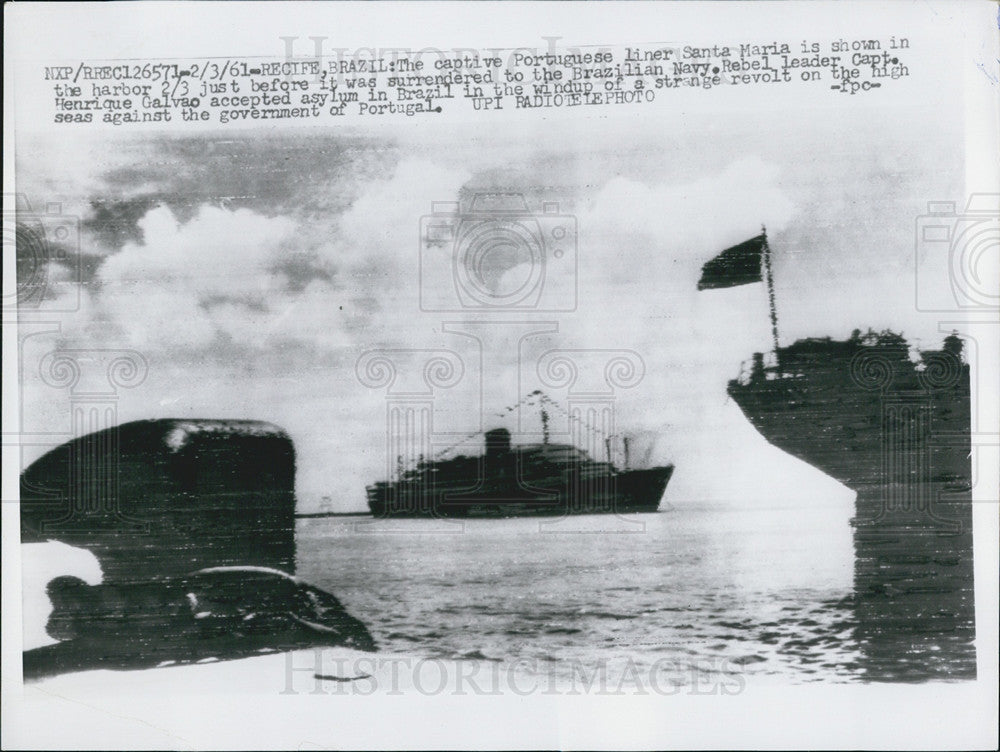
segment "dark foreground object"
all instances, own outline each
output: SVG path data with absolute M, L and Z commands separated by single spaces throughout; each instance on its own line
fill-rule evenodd
M 271 424 L 254 421 L 164 419 L 133 422 L 82 436 L 50 451 L 27 468 L 21 476 L 22 542 L 56 540 L 91 550 L 99 559 L 106 583 L 142 582 L 157 577 L 178 576 L 203 567 L 254 564 L 294 573 L 295 454 L 293 444 L 283 430 Z
M 962 361 L 962 341 L 954 336 L 947 337 L 941 350 L 916 351 L 899 335 L 889 332 L 861 334 L 857 330 L 849 340 L 807 339 L 777 351 L 777 364 L 766 368 L 759 353 L 748 373 L 729 383 L 728 392 L 767 441 L 814 466 L 857 492 L 854 524 L 856 637 L 862 650 L 868 679 L 891 681 L 952 678 L 970 679 L 976 676 L 971 487 L 970 392 L 969 366 Z
M 48 590 L 54 609 L 47 626 L 48 633 L 62 642 L 23 653 L 24 679 L 36 679 L 69 672 L 98 669 L 125 670 L 201 661 L 234 659 L 258 654 L 320 646 L 342 646 L 370 652 L 376 644 L 364 625 L 346 612 L 338 600 L 332 595 L 281 572 L 259 567 L 226 567 L 201 570 L 186 576 L 139 584 L 90 586 L 75 577 L 59 577 L 49 583 Z

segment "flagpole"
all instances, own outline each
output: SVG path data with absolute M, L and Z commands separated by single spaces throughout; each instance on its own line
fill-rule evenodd
M 769 302 L 770 315 L 775 356 L 776 360 L 778 359 L 778 350 L 779 346 L 777 321 L 774 286 L 771 259 L 771 253 L 766 234 L 766 229 L 762 224 L 763 248 L 763 253 Z

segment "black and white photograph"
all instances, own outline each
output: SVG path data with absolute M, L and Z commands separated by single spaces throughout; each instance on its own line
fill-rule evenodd
M 997 14 L 991 3 L 70 3 L 5 5 L 3 448 L 3 737 L 7 749 L 431 748 L 988 749 L 996 746 L 1000 308 L 1000 200 Z

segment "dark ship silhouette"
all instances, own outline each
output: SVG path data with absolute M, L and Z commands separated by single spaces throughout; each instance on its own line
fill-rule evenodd
M 848 340 L 806 339 L 777 350 L 776 363 L 767 367 L 758 353 L 750 370 L 728 384 L 728 393 L 767 441 L 817 468 L 856 491 L 854 603 L 856 637 L 863 652 L 869 678 L 895 681 L 919 678 L 973 678 L 976 670 L 971 487 L 970 390 L 969 367 L 962 359 L 962 341 L 955 335 L 947 337 L 941 350 L 912 350 L 900 335 L 890 332 L 861 334 L 856 330 Z
M 854 637 L 861 651 L 865 677 L 871 680 L 906 681 L 976 677 L 973 565 L 970 370 L 963 356 L 963 342 L 955 333 L 945 338 L 942 349 L 924 350 L 911 346 L 900 333 L 855 330 L 847 340 L 808 338 L 786 347 L 779 346 L 770 249 L 764 232 L 756 238 L 728 249 L 704 265 L 699 290 L 767 281 L 774 351 L 766 363 L 764 353 L 755 353 L 751 366 L 728 384 L 728 393 L 765 440 L 856 490 L 855 515 L 852 521 L 855 553 L 853 608 Z
M 766 439 L 856 490 L 870 488 L 892 491 L 880 515 L 888 521 L 892 507 L 926 510 L 945 527 L 957 527 L 959 521 L 941 516 L 935 505 L 970 489 L 969 437 L 969 371 L 962 359 L 963 343 L 955 334 L 945 339 L 943 350 L 912 350 L 903 337 L 890 331 L 862 333 L 856 329 L 847 341 L 810 338 L 777 350 L 776 362 L 765 367 L 762 353 L 755 354 L 751 369 L 729 383 L 727 391 Z
M 162 419 L 130 422 L 78 436 L 43 455 L 21 473 L 21 543 L 42 543 L 53 540 L 90 550 L 99 560 L 103 582 L 93 586 L 74 576 L 58 576 L 47 584 L 47 595 L 53 607 L 45 631 L 57 641 L 22 653 L 25 679 L 96 669 L 128 670 L 212 660 L 228 660 L 269 652 L 336 645 L 370 651 L 376 646 L 364 623 L 350 615 L 336 597 L 295 577 L 295 448 L 286 431 L 270 423 L 240 420 Z
M 543 443 L 512 446 L 510 432 L 502 427 L 485 432 L 485 454 L 478 456 L 458 456 L 451 459 L 418 463 L 411 469 L 401 470 L 395 480 L 379 482 L 367 487 L 368 505 L 374 517 L 478 517 L 559 516 L 575 514 L 643 513 L 656 512 L 674 469 L 673 465 L 641 469 L 628 469 L 628 440 L 624 438 L 625 468 L 620 470 L 611 460 L 610 437 L 605 442 L 609 459 L 604 462 L 594 461 L 589 453 L 571 444 L 550 443 L 546 406 L 555 404 L 539 391 L 528 396 L 540 398 L 543 430 Z
M 151 577 L 179 576 L 203 567 L 254 564 L 295 574 L 294 511 L 295 448 L 284 429 L 260 421 L 186 419 L 162 419 L 130 422 L 80 436 L 49 451 L 26 468 L 21 477 L 21 536 L 24 543 L 54 539 L 93 551 L 100 562 L 105 582 L 144 581 Z

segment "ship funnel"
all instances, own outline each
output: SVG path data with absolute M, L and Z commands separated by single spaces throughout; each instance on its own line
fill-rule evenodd
M 495 456 L 509 453 L 511 450 L 511 436 L 509 431 L 504 428 L 498 428 L 485 433 L 486 447 L 487 457 Z
M 500 474 L 505 464 L 505 459 L 511 453 L 511 434 L 506 428 L 496 428 L 485 433 L 486 457 L 486 469 L 487 475 Z

